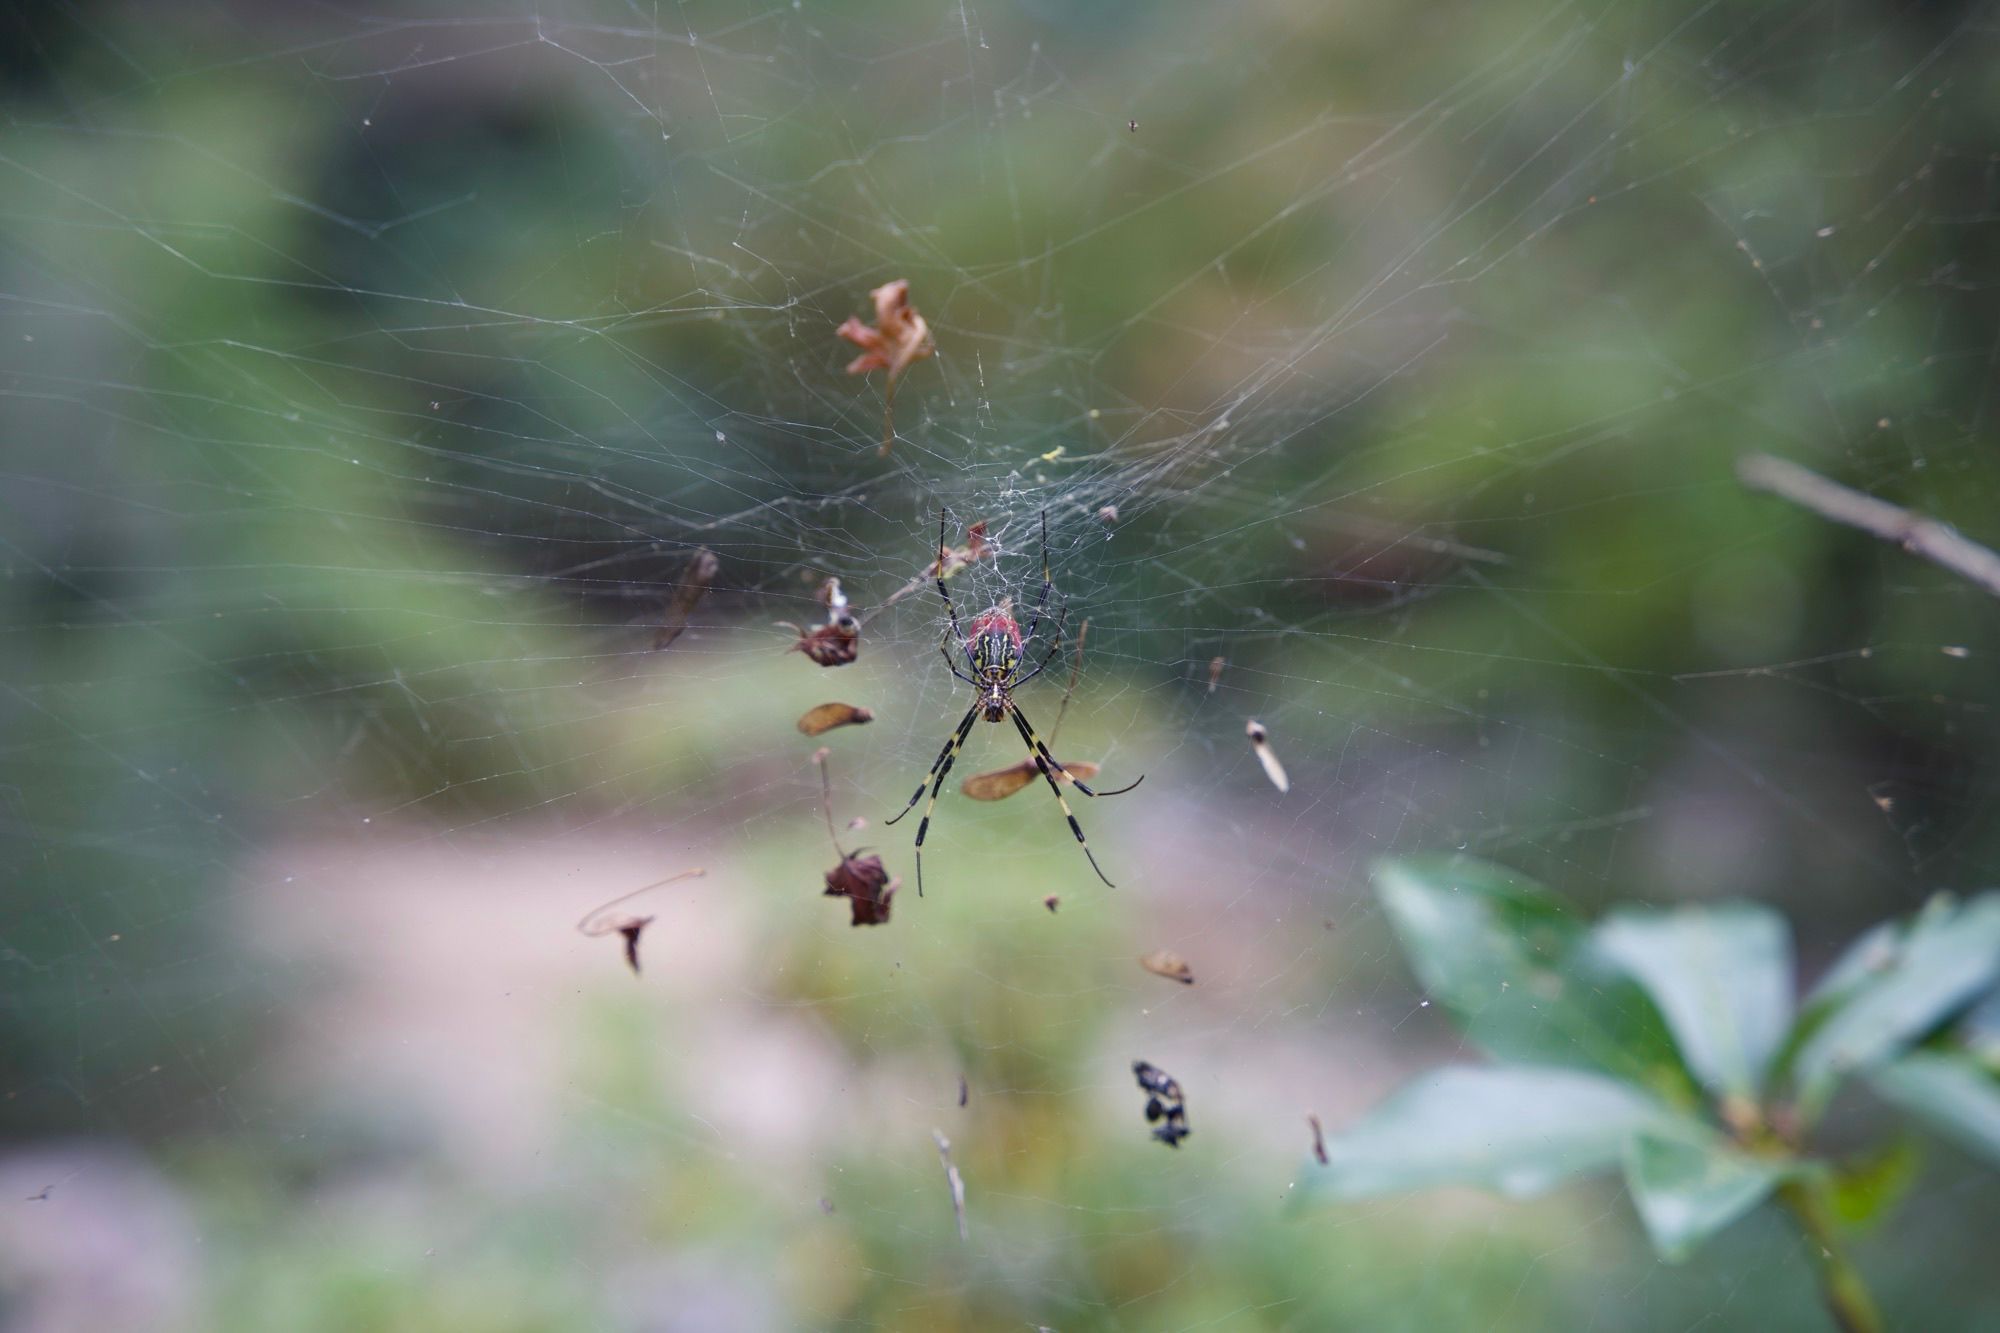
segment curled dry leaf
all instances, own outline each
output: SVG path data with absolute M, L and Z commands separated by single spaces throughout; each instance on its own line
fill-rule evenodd
M 696 550 L 690 558 L 670 600 L 667 613 L 655 637 L 653 648 L 659 650 L 668 647 L 684 632 L 690 615 L 710 585 L 719 569 L 719 559 L 705 547 Z
M 1289 791 L 1289 779 L 1284 767 L 1269 745 L 1268 734 L 1263 724 L 1253 719 L 1247 723 L 1246 731 L 1258 759 L 1271 783 L 1282 793 Z
M 895 393 L 903 374 L 912 363 L 933 355 L 935 349 L 927 322 L 909 301 L 909 282 L 900 278 L 870 291 L 877 322 L 872 328 L 852 316 L 836 329 L 836 334 L 864 350 L 845 367 L 848 374 L 864 374 L 878 369 L 886 371 L 884 435 L 879 453 L 888 455 L 894 438 L 893 411 Z
M 889 876 L 879 856 L 863 856 L 859 850 L 851 854 L 842 849 L 833 830 L 828 747 L 820 747 L 812 757 L 812 762 L 819 767 L 822 781 L 823 811 L 830 840 L 841 861 L 826 873 L 824 896 L 844 897 L 850 900 L 852 926 L 886 924 L 889 919 L 892 900 L 901 882 Z
M 1193 984 L 1195 979 L 1191 968 L 1187 961 L 1179 955 L 1169 950 L 1156 950 L 1139 958 L 1140 965 L 1153 974 L 1189 985 Z
M 844 897 L 850 901 L 852 927 L 885 924 L 889 921 L 892 900 L 901 882 L 889 876 L 879 856 L 862 854 L 858 852 L 843 854 L 840 864 L 825 873 L 826 888 L 823 896 Z
M 839 702 L 827 702 L 810 709 L 798 719 L 796 726 L 801 733 L 808 736 L 817 736 L 832 729 L 843 726 L 865 724 L 875 719 L 870 709 Z
M 1010 766 L 969 776 L 961 784 L 961 792 L 970 798 L 985 801 L 999 801 L 1017 793 L 1040 776 L 1034 759 L 1027 759 Z M 1101 765 L 1088 761 L 1059 761 L 1060 769 L 1055 775 L 1057 782 L 1089 781 L 1098 775 Z
M 864 374 L 877 369 L 886 370 L 893 381 L 913 363 L 930 356 L 935 351 L 926 319 L 910 304 L 908 279 L 897 279 L 869 292 L 877 316 L 874 328 L 851 316 L 836 331 L 837 335 L 864 350 L 845 367 L 848 374 Z

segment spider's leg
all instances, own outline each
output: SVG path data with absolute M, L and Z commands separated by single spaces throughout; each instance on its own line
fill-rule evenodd
M 1017 688 L 1041 673 L 1055 656 L 1062 645 L 1062 633 L 1067 611 L 1067 601 L 1066 596 L 1060 608 L 1051 646 L 1041 662 L 1023 675 L 1018 676 L 1008 684 L 1009 691 Z
M 1058 802 L 1072 832 L 1100 880 L 1108 887 L 1115 887 L 1099 866 L 1089 848 L 1083 831 L 1067 802 L 1054 773 L 1062 767 L 1051 758 L 1017 705 L 1011 708 L 1011 714 L 1019 731 L 1033 753 L 1038 767 Z
M 885 825 L 892 825 L 907 815 L 921 797 L 933 777 L 961 743 L 979 709 L 979 705 L 976 701 L 962 721 L 955 735 L 947 739 L 937 758 L 906 805 L 898 815 L 885 821 Z
M 930 799 L 920 822 L 915 841 L 915 853 L 919 896 L 923 894 L 921 863 L 921 851 L 941 788 L 979 713 L 980 705 L 976 700 L 953 735 L 947 742 L 925 783 L 920 783 L 909 804 L 897 816 L 885 822 L 892 825 L 905 816 L 923 794 L 926 783 L 930 786 Z
M 954 676 L 961 681 L 979 688 L 980 682 L 960 669 L 950 655 L 945 642 L 941 641 L 939 645 L 940 652 Z
M 944 576 L 944 571 L 947 557 L 946 538 L 947 511 L 941 505 L 938 550 L 935 567 L 935 584 L 947 608 L 953 640 L 960 646 L 969 666 L 975 665 L 966 637 L 960 625 Z
M 1052 588 L 1052 578 L 1049 565 L 1047 545 L 1046 511 L 1042 510 L 1041 518 L 1043 571 L 1044 577 L 1028 629 L 1023 636 L 1024 643 L 1033 639 L 1047 598 Z
M 1135 788 L 1143 782 L 1144 775 L 1125 787 L 1101 792 L 1094 790 L 1059 763 L 1027 723 L 1024 715 L 1016 705 L 1013 710 L 1017 726 L 1039 762 L 1046 766 L 1046 770 L 1052 770 L 1051 779 L 1053 784 L 1053 772 L 1060 772 L 1073 785 L 1084 794 L 1092 797 L 1122 794 Z

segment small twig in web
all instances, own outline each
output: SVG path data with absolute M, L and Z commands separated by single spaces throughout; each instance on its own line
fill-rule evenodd
M 1859 529 L 1932 562 L 1972 582 L 1990 594 L 2000 598 L 2000 554 L 1965 537 L 1949 525 L 1841 485 L 1787 460 L 1764 454 L 1751 454 L 1737 461 L 1738 480 L 1749 489 L 1776 495 L 1832 521 Z
M 968 1232 L 965 1205 L 965 1190 L 962 1177 L 951 1157 L 951 1143 L 941 1130 L 934 1128 L 933 1134 L 950 1188 L 959 1237 L 962 1242 L 968 1240 Z
M 595 938 L 614 933 L 623 936 L 626 960 L 635 976 L 640 970 L 638 951 L 639 939 L 646 926 L 655 919 L 651 916 L 640 917 L 627 913 L 613 913 L 612 909 L 641 895 L 681 880 L 705 876 L 705 869 L 698 866 L 643 886 L 595 907 L 578 922 L 576 929 L 586 937 Z
M 1259 721 L 1252 719 L 1247 723 L 1246 732 L 1255 753 L 1269 780 L 1282 793 L 1289 791 L 1289 779 L 1284 767 L 1269 744 L 1268 731 Z

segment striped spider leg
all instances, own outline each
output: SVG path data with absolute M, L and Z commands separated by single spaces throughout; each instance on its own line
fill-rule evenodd
M 946 559 L 947 516 L 941 508 L 936 585 L 948 612 L 950 639 L 940 643 L 940 651 L 954 676 L 977 690 L 976 697 L 901 813 L 885 822 L 891 826 L 907 815 L 929 789 L 930 796 L 915 837 L 918 888 L 922 895 L 921 852 L 943 783 L 977 720 L 996 723 L 1011 718 L 1060 807 L 1071 830 L 1096 874 L 1109 887 L 1115 887 L 1095 860 L 1084 833 L 1064 795 L 1059 777 L 1089 797 L 1116 795 L 1132 790 L 1144 780 L 1144 775 L 1125 787 L 1098 793 L 1066 769 L 1051 755 L 1013 698 L 1013 691 L 1042 673 L 1060 651 L 1068 598 L 1061 602 L 1049 649 L 1031 670 L 1021 671 L 1024 646 L 1034 640 L 1053 584 L 1048 558 L 1046 512 L 1041 517 L 1043 579 L 1026 634 L 1007 611 L 997 605 L 972 619 L 970 634 L 962 627 L 943 575 Z M 964 670 L 946 645 L 955 641 L 964 657 Z

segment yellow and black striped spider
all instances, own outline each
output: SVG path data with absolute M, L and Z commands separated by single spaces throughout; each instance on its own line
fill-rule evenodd
M 946 565 L 946 515 L 941 509 L 936 584 L 950 617 L 950 634 L 965 657 L 970 674 L 962 669 L 943 642 L 939 648 L 954 676 L 977 689 L 977 697 L 904 809 L 886 823 L 893 825 L 910 812 L 929 786 L 931 796 L 915 838 L 918 887 L 922 894 L 921 851 L 941 788 L 976 719 L 997 723 L 1010 716 L 1060 806 L 1070 828 L 1101 881 L 1114 888 L 1092 856 L 1084 834 L 1062 792 L 1057 776 L 1088 796 L 1115 795 L 1135 789 L 1145 776 L 1123 788 L 1097 793 L 1054 759 L 1012 698 L 1013 691 L 1041 673 L 1060 649 L 1068 598 L 1061 605 L 1049 650 L 1038 664 L 1024 674 L 1019 671 L 1025 644 L 1034 640 L 1052 583 L 1048 558 L 1046 512 L 1041 517 L 1043 580 L 1025 636 L 1009 612 L 997 605 L 976 617 L 969 635 L 962 629 L 943 575 Z

